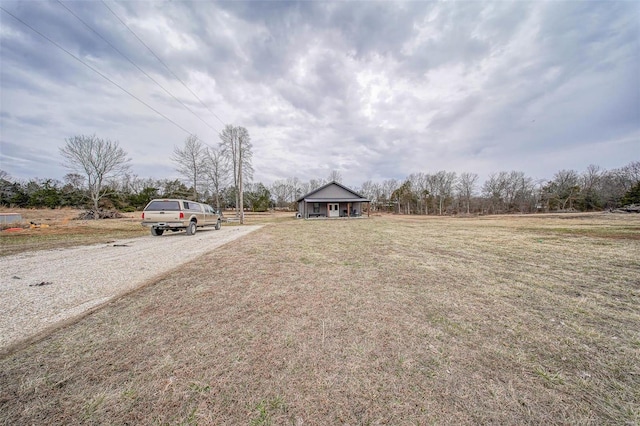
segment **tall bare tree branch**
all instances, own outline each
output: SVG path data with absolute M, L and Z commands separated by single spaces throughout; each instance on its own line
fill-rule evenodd
M 59 150 L 64 159 L 64 166 L 73 171 L 79 172 L 87 176 L 87 183 L 90 196 L 95 210 L 99 209 L 99 201 L 111 191 L 107 186 L 108 180 L 126 173 L 129 169 L 129 160 L 125 151 L 120 147 L 118 142 L 98 138 L 94 135 L 90 136 L 81 135 L 66 139 L 66 145 Z
M 171 159 L 178 164 L 176 170 L 189 180 L 193 188 L 193 194 L 194 200 L 198 201 L 198 187 L 200 187 L 206 165 L 206 148 L 196 135 L 189 135 L 185 141 L 184 148 L 174 147 L 174 151 Z

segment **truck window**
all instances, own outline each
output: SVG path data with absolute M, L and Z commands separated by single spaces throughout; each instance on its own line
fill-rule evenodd
M 153 201 L 147 206 L 145 210 L 152 211 L 180 211 L 180 206 L 178 201 Z
M 186 210 L 196 212 L 202 212 L 202 208 L 200 204 L 195 202 L 185 202 L 187 201 L 183 202 L 185 211 Z

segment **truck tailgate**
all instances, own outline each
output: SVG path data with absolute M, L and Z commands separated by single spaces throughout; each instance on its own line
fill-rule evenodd
M 144 211 L 144 222 L 181 222 L 180 215 L 180 211 Z

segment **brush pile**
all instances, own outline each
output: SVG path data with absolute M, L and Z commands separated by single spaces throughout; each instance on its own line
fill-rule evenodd
M 76 220 L 84 220 L 105 219 L 111 219 L 122 218 L 124 217 L 121 213 L 116 210 L 106 210 L 101 209 L 97 210 L 88 210 L 79 214 Z
M 612 210 L 613 213 L 640 213 L 640 205 L 638 204 L 631 204 L 626 206 L 615 209 Z

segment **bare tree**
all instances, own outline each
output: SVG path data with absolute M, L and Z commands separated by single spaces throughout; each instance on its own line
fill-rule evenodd
M 585 210 L 592 210 L 598 207 L 601 203 L 598 191 L 602 178 L 603 172 L 598 165 L 590 164 L 580 177 L 581 189 L 581 197 Z
M 625 189 L 629 190 L 631 186 L 632 187 L 640 182 L 640 161 L 633 161 L 622 168 L 623 173 L 625 174 L 629 182 L 630 187 Z
M 205 169 L 205 174 L 214 196 L 215 200 L 216 209 L 221 211 L 220 202 L 220 197 L 221 191 L 228 183 L 230 171 L 229 164 L 221 154 L 220 150 L 209 147 L 205 149 L 206 166 Z
M 311 179 L 309 182 L 309 191 L 307 192 L 310 192 L 321 187 L 327 183 L 324 179 Z
M 69 185 L 75 189 L 80 190 L 84 187 L 84 183 L 86 179 L 83 175 L 76 173 L 69 173 L 65 175 L 63 179 L 65 184 Z
M 176 170 L 188 180 L 192 186 L 194 200 L 199 200 L 198 189 L 201 185 L 206 166 L 206 148 L 196 135 L 189 135 L 185 141 L 183 150 L 175 146 L 171 159 L 178 164 Z
M 513 201 L 513 205 L 522 213 L 535 211 L 539 200 L 538 197 L 538 192 L 536 189 L 537 184 L 533 178 L 525 176 L 524 172 L 512 172 L 510 176 L 513 181 L 512 185 L 515 187 L 515 195 Z
M 304 195 L 301 191 L 301 185 L 299 180 L 296 176 L 292 178 L 288 178 L 286 183 L 289 193 L 288 198 L 289 202 L 293 203 L 297 200 L 299 196 Z
M 493 214 L 498 213 L 502 213 L 503 197 L 505 181 L 504 176 L 505 172 L 500 172 L 499 174 L 491 173 L 482 186 L 482 193 L 485 200 L 489 203 L 488 212 Z
M 144 187 L 144 180 L 136 175 L 129 173 L 123 173 L 120 177 L 115 183 L 115 185 L 118 189 L 119 192 L 126 194 L 136 194 L 140 192 Z
M 392 178 L 387 180 L 383 181 L 381 186 L 382 194 L 383 201 L 387 210 L 387 211 L 391 208 L 393 204 L 392 195 L 395 190 L 400 186 L 397 180 Z
M 429 204 L 431 204 L 432 211 L 436 212 L 437 206 L 434 204 L 437 199 L 436 196 L 438 192 L 438 188 L 437 175 L 426 174 L 424 183 L 427 196 L 425 206 L 425 214 L 429 215 Z
M 363 183 L 361 188 L 359 192 L 370 201 L 369 205 L 370 205 L 372 209 L 377 209 L 379 204 L 382 191 L 380 184 L 372 182 L 370 180 Z
M 599 196 L 605 208 L 614 208 L 619 206 L 621 201 L 624 196 L 632 187 L 640 182 L 640 161 L 634 161 L 623 167 L 604 172 L 601 174 L 599 186 Z
M 518 171 L 512 171 L 508 173 L 504 173 L 503 197 L 505 205 L 506 211 L 509 212 L 517 210 L 522 213 L 532 210 L 535 204 L 534 189 L 535 185 L 533 179 L 525 176 L 524 172 Z
M 411 187 L 417 204 L 417 214 L 427 214 L 428 210 L 427 203 L 427 198 L 429 194 L 427 187 L 427 176 L 423 173 L 414 173 L 409 176 L 408 179 L 411 183 Z
M 434 195 L 438 196 L 439 215 L 443 214 L 445 200 L 451 196 L 454 187 L 457 179 L 456 173 L 454 172 L 439 171 L 435 176 L 435 190 Z
M 474 193 L 476 184 L 478 180 L 478 175 L 474 173 L 464 172 L 460 174 L 457 186 L 458 193 L 459 193 L 461 198 L 465 201 L 466 207 L 466 213 L 469 214 L 470 212 L 470 202 L 471 198 Z
M 291 177 L 284 180 L 280 180 L 274 181 L 270 188 L 270 195 L 273 196 L 276 202 L 276 206 L 280 208 L 287 207 L 291 207 L 296 202 L 298 198 L 318 188 L 312 188 L 310 183 L 301 182 L 297 177 Z
M 90 136 L 81 135 L 66 139 L 66 145 L 58 150 L 65 160 L 63 164 L 69 169 L 86 175 L 89 193 L 95 211 L 99 209 L 99 201 L 111 191 L 108 187 L 108 181 L 127 172 L 129 168 L 129 160 L 125 151 L 120 147 L 118 142 L 98 138 L 94 135 Z
M 278 180 L 273 182 L 270 188 L 270 191 L 276 202 L 276 207 L 283 208 L 288 205 L 287 199 L 287 195 L 288 191 L 286 181 Z
M 299 190 L 300 192 L 300 196 L 303 196 L 311 191 L 309 182 L 302 182 L 301 181 Z
M 570 210 L 572 207 L 572 203 L 576 197 L 580 190 L 578 185 L 579 181 L 579 175 L 573 170 L 561 170 L 554 175 L 554 179 L 551 183 L 550 188 L 551 195 L 558 201 L 558 207 L 564 210 L 567 208 L 567 203 Z
M 330 182 L 334 181 L 332 182 L 342 183 L 342 176 L 340 172 L 336 170 L 332 170 L 328 176 L 328 181 Z
M 505 213 L 517 210 L 521 212 L 532 211 L 535 207 L 537 202 L 536 191 L 536 185 L 533 179 L 525 176 L 524 172 L 514 171 L 508 172 L 502 171 L 500 172 L 491 174 L 484 183 L 482 190 L 485 201 L 489 203 L 488 211 L 491 213 Z
M 221 154 L 229 161 L 233 175 L 234 186 L 236 194 L 236 213 L 240 219 L 241 224 L 244 219 L 243 192 L 242 188 L 243 176 L 246 181 L 250 181 L 253 176 L 253 169 L 251 165 L 252 155 L 252 148 L 251 139 L 247 130 L 243 127 L 235 127 L 227 124 L 220 135 L 221 140 L 220 145 Z
M 229 164 L 233 177 L 233 185 L 235 192 L 235 204 L 236 214 L 238 214 L 238 206 L 239 202 L 238 191 L 238 176 L 237 172 L 238 166 L 238 141 L 237 128 L 232 125 L 226 125 L 221 134 L 219 135 L 221 140 L 219 144 L 220 152 Z

